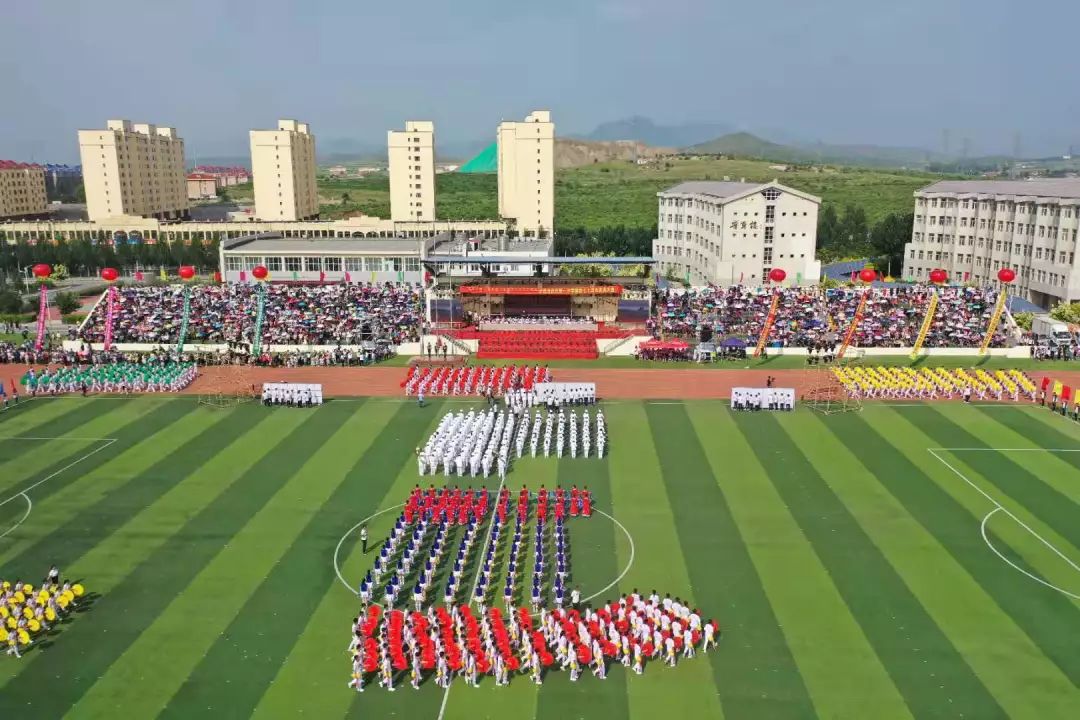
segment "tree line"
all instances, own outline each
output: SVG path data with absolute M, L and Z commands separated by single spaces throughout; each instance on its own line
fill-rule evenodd
M 218 241 L 195 239 L 183 242 L 147 244 L 122 244 L 94 243 L 84 240 L 69 242 L 59 238 L 54 242 L 41 241 L 34 245 L 24 242 L 14 244 L 0 243 L 0 274 L 9 280 L 16 279 L 26 268 L 38 263 L 66 266 L 71 275 L 84 276 L 96 276 L 102 268 L 113 267 L 128 275 L 137 267 L 148 273 L 156 273 L 160 266 L 173 274 L 180 265 L 193 265 L 201 273 L 212 272 L 218 268 Z
M 872 225 L 868 222 L 865 211 L 858 205 L 848 204 L 841 215 L 832 204 L 824 206 L 819 214 L 817 234 L 817 257 L 823 264 L 846 259 L 869 258 L 883 273 L 890 269 L 893 275 L 898 277 L 902 273 L 904 245 L 911 241 L 914 218 L 913 213 L 891 213 Z

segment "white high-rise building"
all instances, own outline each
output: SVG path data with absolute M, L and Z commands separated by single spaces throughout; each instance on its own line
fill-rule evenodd
M 815 283 L 820 279 L 821 264 L 815 257 L 817 220 L 820 198 L 773 182 L 763 184 L 739 182 L 693 181 L 679 184 L 659 193 L 658 238 L 653 241 L 653 256 L 657 263 L 657 271 L 693 285 L 714 284 L 725 285 L 738 284 L 761 285 L 773 268 L 782 268 L 787 274 L 786 282 Z
M 145 216 L 161 220 L 182 219 L 188 216 L 188 204 L 184 157 L 184 142 L 173 128 L 121 120 L 108 120 L 106 130 L 80 130 L 78 134 L 88 214 L 90 221 L 122 216 Z
M 45 176 L 44 170 L 40 165 L 0 160 L 0 219 L 15 218 L 27 216 L 44 215 L 47 211 Z
M 554 146 L 555 130 L 549 111 L 538 110 L 529 114 L 523 122 L 501 122 L 497 131 L 498 201 L 499 216 L 512 223 L 520 235 L 549 236 L 553 233 L 554 215 Z
M 308 124 L 289 119 L 279 120 L 277 130 L 250 130 L 251 159 L 254 184 L 255 212 L 258 219 L 268 221 L 297 221 L 318 218 L 319 202 L 315 176 L 316 170 L 315 137 L 310 131 Z
M 1004 267 L 1012 268 L 1016 274 L 1012 291 L 1048 309 L 1058 302 L 1080 300 L 1080 270 L 1076 262 L 1077 233 L 1080 226 L 1080 178 L 1059 179 L 940 181 L 915 192 L 913 235 L 905 248 L 903 277 L 926 281 L 933 268 L 947 271 L 951 282 L 973 281 L 983 285 L 997 283 L 997 272 Z
M 388 148 L 391 214 L 391 219 L 395 221 L 430 221 L 435 219 L 435 202 L 436 198 L 434 152 L 434 124 L 429 121 L 406 121 L 405 130 L 388 130 Z

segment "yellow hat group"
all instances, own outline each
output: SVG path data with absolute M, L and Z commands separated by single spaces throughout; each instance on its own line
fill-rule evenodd
M 55 623 L 73 610 L 85 593 L 84 585 L 76 583 L 44 583 L 40 586 L 18 581 L 0 580 L 0 637 L 6 641 L 7 655 L 19 657 L 19 649 L 31 645 L 37 637 L 49 631 Z
M 833 367 L 833 374 L 849 393 L 855 397 L 905 399 L 950 399 L 967 394 L 986 400 L 1005 400 L 1018 401 L 1022 398 L 1035 400 L 1036 386 L 1024 372 L 1015 369 L 990 372 L 981 369 L 967 370 L 963 369 L 894 367 L 879 366 L 873 367 Z

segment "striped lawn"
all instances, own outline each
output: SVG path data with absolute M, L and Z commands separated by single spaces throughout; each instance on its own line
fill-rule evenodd
M 671 668 L 652 662 L 642 677 L 616 665 L 603 683 L 586 672 L 576 685 L 556 671 L 538 688 L 522 676 L 507 688 L 423 685 L 389 694 L 372 685 L 363 695 L 346 690 L 348 628 L 358 603 L 338 578 L 331 558 L 344 533 L 366 518 L 376 548 L 417 478 L 414 454 L 446 410 L 465 409 L 461 403 L 333 402 L 315 410 L 273 410 L 252 405 L 214 411 L 186 398 L 42 399 L 0 415 L 0 502 L 0 534 L 19 520 L 33 503 L 25 522 L 0 539 L 0 577 L 37 579 L 53 561 L 96 594 L 86 609 L 19 661 L 0 658 L 0 716 L 94 718 L 397 717 L 462 718 L 773 718 L 1072 717 L 1080 703 L 1080 655 L 1074 651 L 1080 613 L 1080 573 L 1054 551 L 1080 565 L 1080 452 L 1080 426 L 1035 407 L 942 405 L 868 406 L 860 413 L 822 417 L 809 412 L 734 414 L 722 402 L 614 403 L 605 407 L 611 441 L 608 458 L 518 460 L 507 487 L 590 487 L 602 515 L 568 521 L 573 585 L 598 603 L 635 590 L 678 596 L 722 624 L 720 648 Z M 341 543 L 340 572 L 354 585 L 370 565 L 353 534 Z M 507 543 L 497 553 L 493 600 L 500 605 Z M 532 537 L 522 550 L 524 578 L 531 575 Z M 477 565 L 469 564 L 463 593 L 471 591 Z M 1008 566 L 1003 556 L 1047 585 Z M 494 493 L 498 477 L 482 481 Z

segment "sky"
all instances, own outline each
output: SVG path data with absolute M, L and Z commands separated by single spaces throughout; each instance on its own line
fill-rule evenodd
M 248 129 L 274 127 L 279 116 L 309 121 L 321 154 L 338 148 L 385 147 L 385 132 L 411 119 L 433 119 L 439 144 L 492 140 L 499 120 L 523 118 L 533 108 L 551 109 L 558 134 L 586 133 L 603 122 L 641 114 L 661 124 L 723 123 L 750 130 L 769 128 L 806 141 L 914 146 L 941 151 L 946 128 L 954 150 L 967 138 L 971 155 L 1010 151 L 1018 132 L 1024 154 L 1063 153 L 1072 142 L 1080 153 L 1080 59 L 1075 52 L 1080 5 L 1076 0 L 1031 0 L 1021 5 L 1003 0 L 910 0 L 889 3 L 861 0 L 734 2 L 730 0 L 550 0 L 528 2 L 395 0 L 195 0 L 167 3 L 127 0 L 43 0 L 5 4 L 0 25 L 0 158 L 42 162 L 78 162 L 77 128 L 100 128 L 112 117 L 178 127 L 191 165 L 202 155 L 246 155 Z

